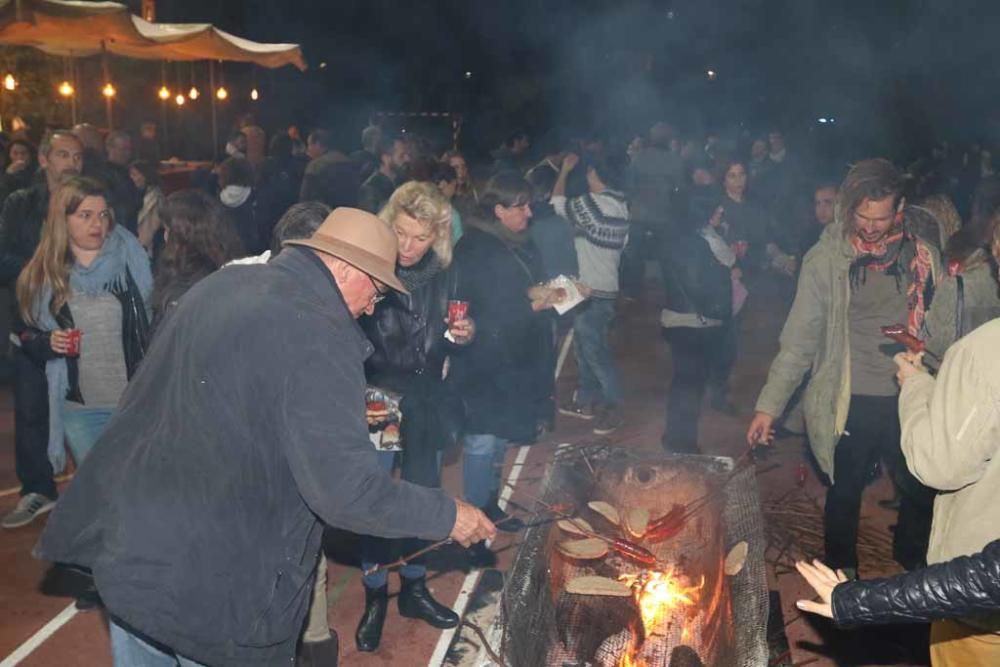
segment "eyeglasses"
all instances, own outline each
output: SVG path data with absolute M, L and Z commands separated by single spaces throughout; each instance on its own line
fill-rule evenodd
M 367 276 L 375 289 L 375 294 L 373 295 L 371 303 L 374 305 L 385 299 L 388 294 L 389 290 L 386 286 L 376 283 L 374 279 L 369 275 Z

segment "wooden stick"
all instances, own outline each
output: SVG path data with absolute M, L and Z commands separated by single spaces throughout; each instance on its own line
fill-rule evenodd
M 500 657 L 495 653 L 481 628 L 474 623 L 466 619 L 463 619 L 461 624 L 473 630 L 480 640 L 490 659 L 495 664 L 504 667 L 504 663 Z
M 377 564 L 363 571 L 363 576 L 369 576 L 383 570 L 393 569 L 404 566 L 414 559 L 433 551 L 443 546 L 453 543 L 453 539 L 451 537 L 436 542 L 387 564 Z M 510 515 L 499 521 L 495 522 L 494 526 L 499 526 L 516 518 L 514 515 Z

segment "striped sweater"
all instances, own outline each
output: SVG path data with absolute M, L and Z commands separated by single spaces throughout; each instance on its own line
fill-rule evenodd
M 552 196 L 551 203 L 558 215 L 567 219 L 573 226 L 581 281 L 591 288 L 593 297 L 614 298 L 619 290 L 618 277 L 621 254 L 628 240 L 629 226 L 629 212 L 627 202 L 621 193 L 610 189 L 597 193 L 589 193 L 569 200 L 564 196 Z

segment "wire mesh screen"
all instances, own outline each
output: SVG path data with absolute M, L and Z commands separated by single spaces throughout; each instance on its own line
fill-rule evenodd
M 650 637 L 643 636 L 643 621 L 634 598 L 571 595 L 564 590 L 566 581 L 579 575 L 617 576 L 627 565 L 611 557 L 582 564 L 568 564 L 554 553 L 554 543 L 563 537 L 551 521 L 529 527 L 506 579 L 496 622 L 490 633 L 495 650 L 509 667 L 555 667 L 619 666 L 630 645 L 643 643 L 642 663 L 651 667 L 687 667 L 691 666 L 758 667 L 767 664 L 766 629 L 768 606 L 762 522 L 753 467 L 732 474 L 732 459 L 700 456 L 638 455 L 621 448 L 594 446 L 568 448 L 560 452 L 546 474 L 541 497 L 546 503 L 585 506 L 589 499 L 602 499 L 620 507 L 641 502 L 661 506 L 709 491 L 715 500 L 690 528 L 657 553 L 678 564 L 678 571 L 701 572 L 700 602 L 664 621 Z M 736 576 L 723 576 L 722 556 L 741 540 L 748 544 L 746 563 Z

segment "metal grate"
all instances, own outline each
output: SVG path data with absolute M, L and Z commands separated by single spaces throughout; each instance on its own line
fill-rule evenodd
M 558 531 L 548 522 L 529 528 L 507 577 L 497 618 L 490 634 L 494 649 L 510 667 L 615 665 L 632 627 L 641 627 L 634 602 L 629 598 L 582 598 L 564 593 L 560 579 L 579 574 L 613 574 L 619 564 L 610 559 L 578 569 L 553 560 L 551 550 Z M 759 667 L 767 664 L 766 626 L 768 606 L 762 522 L 753 468 L 735 474 L 718 497 L 715 528 L 719 544 L 703 535 L 700 546 L 690 542 L 677 546 L 678 550 L 693 553 L 695 558 L 706 557 L 699 549 L 725 552 L 740 540 L 748 543 L 748 560 L 738 575 L 712 585 L 718 609 L 710 613 L 702 609 L 702 618 L 688 625 L 694 637 L 693 641 L 678 642 L 679 631 L 654 638 L 659 643 L 647 657 L 651 664 L 673 667 L 703 664 L 731 667 Z M 700 456 L 637 455 L 626 449 L 600 446 L 568 448 L 558 455 L 546 474 L 541 498 L 550 503 L 570 502 L 581 503 L 593 498 L 621 499 L 647 492 L 636 474 L 679 470 L 691 473 L 655 487 L 661 497 L 667 488 L 680 494 L 690 479 L 701 477 L 709 484 L 727 478 L 733 464 L 732 459 Z

